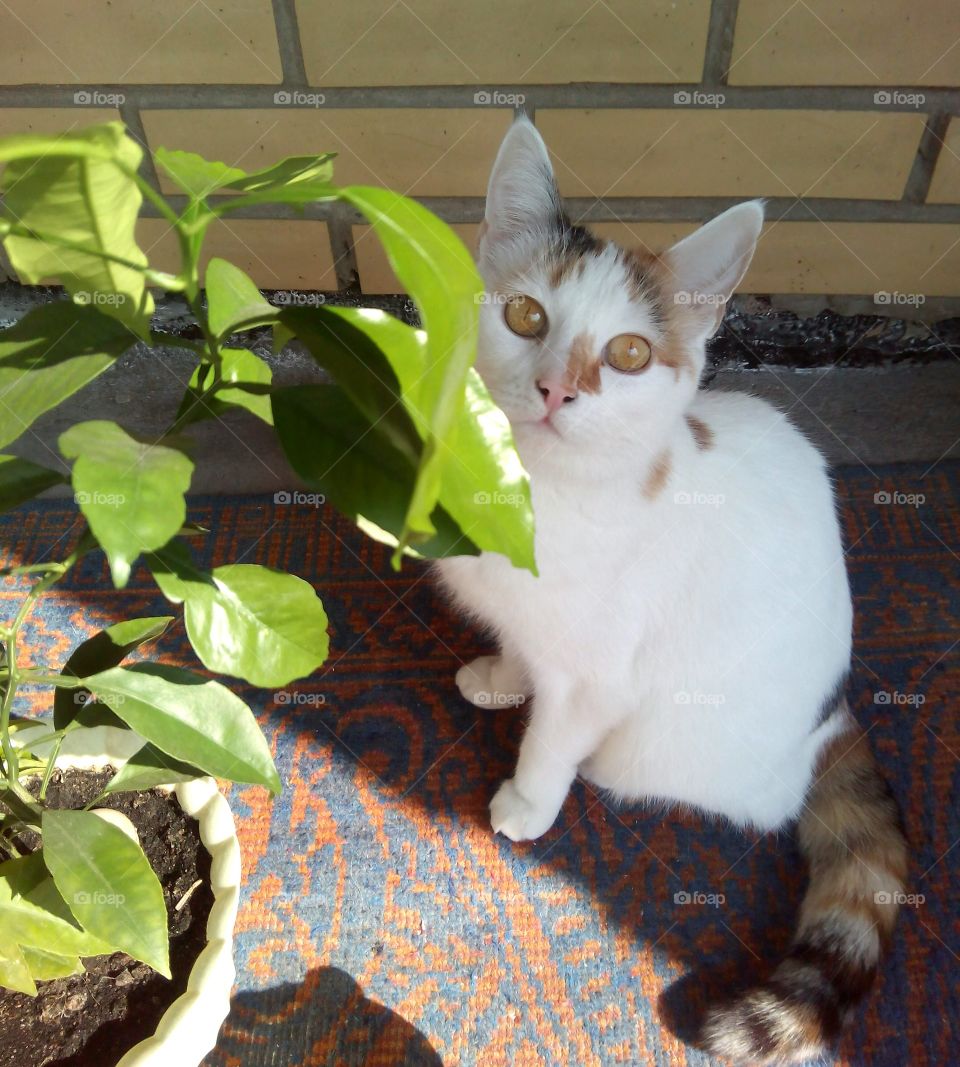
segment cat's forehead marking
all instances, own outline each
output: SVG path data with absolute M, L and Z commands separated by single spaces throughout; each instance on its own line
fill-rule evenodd
M 601 363 L 596 351 L 596 342 L 592 335 L 584 332 L 577 335 L 572 342 L 566 368 L 568 379 L 576 384 L 579 389 L 586 393 L 597 394 L 601 392 Z
M 609 243 L 596 237 L 583 227 L 573 226 L 562 231 L 560 237 L 549 247 L 546 258 L 549 265 L 548 279 L 552 288 L 558 288 L 572 276 L 582 277 L 590 258 L 602 256 Z

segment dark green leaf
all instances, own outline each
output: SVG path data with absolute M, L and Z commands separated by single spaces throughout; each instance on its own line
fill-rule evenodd
M 26 431 L 38 416 L 54 408 L 110 366 L 137 339 L 123 324 L 92 307 L 59 301 L 36 307 L 12 326 L 0 332 L 0 447 L 7 445 Z
M 272 397 L 278 436 L 293 470 L 311 487 L 320 489 L 341 512 L 354 520 L 371 536 L 395 546 L 404 529 L 404 522 L 416 475 L 416 467 L 370 423 L 339 386 L 305 385 L 276 390 Z M 442 508 L 438 506 L 430 518 L 438 533 L 428 541 L 417 544 L 416 552 L 430 558 L 454 554 L 476 554 L 479 550 Z
M 62 474 L 18 457 L 0 454 L 0 511 L 6 511 L 33 498 L 54 485 L 66 481 Z
M 61 673 L 71 677 L 83 677 L 119 664 L 128 655 L 138 647 L 161 636 L 173 619 L 172 615 L 123 621 L 99 631 L 76 648 L 64 665 Z M 84 688 L 68 689 L 57 688 L 54 698 L 54 727 L 58 730 L 65 728 L 77 716 L 81 709 L 89 710 L 88 700 L 89 691 Z
M 168 756 L 153 745 L 148 743 L 126 762 L 105 787 L 104 793 L 110 794 L 128 791 L 148 790 L 157 786 L 168 785 L 195 779 L 203 776 L 204 772 L 193 766 Z
M 167 917 L 162 888 L 141 847 L 118 828 L 91 811 L 44 810 L 42 823 L 43 857 L 59 892 L 80 924 L 97 938 L 149 965 L 165 977 L 170 978 L 168 951 Z

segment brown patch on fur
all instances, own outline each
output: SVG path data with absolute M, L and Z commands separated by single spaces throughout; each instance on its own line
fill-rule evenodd
M 697 417 L 691 414 L 686 414 L 685 420 L 694 438 L 697 447 L 699 451 L 706 451 L 712 447 L 714 439 L 714 435 L 710 427 Z
M 670 450 L 665 450 L 656 457 L 651 466 L 642 488 L 643 495 L 649 500 L 655 499 L 663 489 L 669 478 L 672 466 Z
M 623 250 L 623 262 L 626 268 L 628 285 L 631 299 L 639 303 L 652 303 L 659 306 L 662 296 L 660 281 L 660 261 L 658 257 L 644 249 Z
M 596 355 L 594 338 L 585 332 L 575 337 L 572 343 L 566 369 L 566 377 L 577 388 L 588 394 L 598 394 L 601 390 L 600 372 L 602 364 Z

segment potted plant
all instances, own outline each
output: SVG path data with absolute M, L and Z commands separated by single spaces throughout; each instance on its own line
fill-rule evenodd
M 141 150 L 117 122 L 55 137 L 23 136 L 0 141 L 4 203 L 0 231 L 8 256 L 24 282 L 59 281 L 69 298 L 39 306 L 0 335 L 0 448 L 7 448 L 40 417 L 111 366 L 134 342 L 180 345 L 195 356 L 196 367 L 165 433 L 154 441 L 109 420 L 78 421 L 58 438 L 84 531 L 59 560 L 11 560 L 1 573 L 23 593 L 16 615 L 0 625 L 0 987 L 0 1015 L 57 982 L 68 992 L 85 977 L 83 963 L 119 956 L 127 974 L 170 976 L 170 927 L 204 878 L 162 884 L 143 847 L 155 843 L 149 822 L 139 830 L 117 813 L 132 795 L 200 817 L 199 835 L 213 862 L 206 938 L 179 985 L 185 991 L 132 1049 L 99 1054 L 98 1062 L 195 1064 L 209 1051 L 228 1006 L 239 859 L 231 818 L 214 778 L 278 789 L 281 783 L 254 714 L 216 674 L 275 689 L 314 671 L 327 656 L 327 621 L 321 601 L 307 580 L 262 566 L 229 562 L 206 570 L 194 562 L 189 541 L 204 532 L 187 522 L 185 497 L 194 470 L 189 429 L 198 421 L 241 408 L 272 426 L 295 472 L 373 535 L 394 545 L 394 567 L 403 557 L 500 550 L 519 566 L 533 568 L 530 494 L 504 418 L 473 369 L 480 282 L 467 252 L 448 228 L 418 204 L 383 189 L 333 186 L 329 155 L 295 157 L 252 174 L 189 153 L 159 150 L 155 159 L 186 193 L 179 211 L 140 176 Z M 303 204 L 339 198 L 369 218 L 397 274 L 417 303 L 425 329 L 417 331 L 380 311 L 322 306 L 275 308 L 237 266 L 215 258 L 201 271 L 203 236 L 212 220 L 256 203 Z M 119 621 L 84 641 L 61 665 L 25 663 L 19 639 L 30 612 L 83 557 L 102 549 L 115 587 L 124 587 L 138 560 L 147 566 L 161 593 L 183 611 L 186 632 L 205 674 L 150 659 L 127 660 L 161 636 L 173 616 Z M 328 372 L 331 384 L 277 388 L 268 365 L 237 338 L 247 330 L 271 329 L 276 349 L 296 338 Z M 153 270 L 134 239 L 134 225 L 145 196 L 178 234 L 182 268 L 175 274 Z M 67 480 L 65 472 L 0 453 L 0 510 L 16 506 Z M 172 338 L 151 329 L 152 287 L 183 295 L 196 323 L 196 338 Z M 27 719 L 16 713 L 24 684 L 51 687 L 53 716 Z

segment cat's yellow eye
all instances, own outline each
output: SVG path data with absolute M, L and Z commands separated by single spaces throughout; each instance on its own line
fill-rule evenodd
M 548 323 L 546 313 L 541 305 L 531 297 L 526 295 L 512 295 L 506 302 L 504 312 L 504 318 L 507 325 L 512 331 L 520 336 L 531 338 L 542 336 L 546 331 Z
M 609 366 L 616 370 L 626 373 L 632 373 L 644 369 L 650 361 L 652 353 L 650 344 L 642 336 L 630 334 L 621 334 L 609 341 L 605 350 L 605 359 Z

